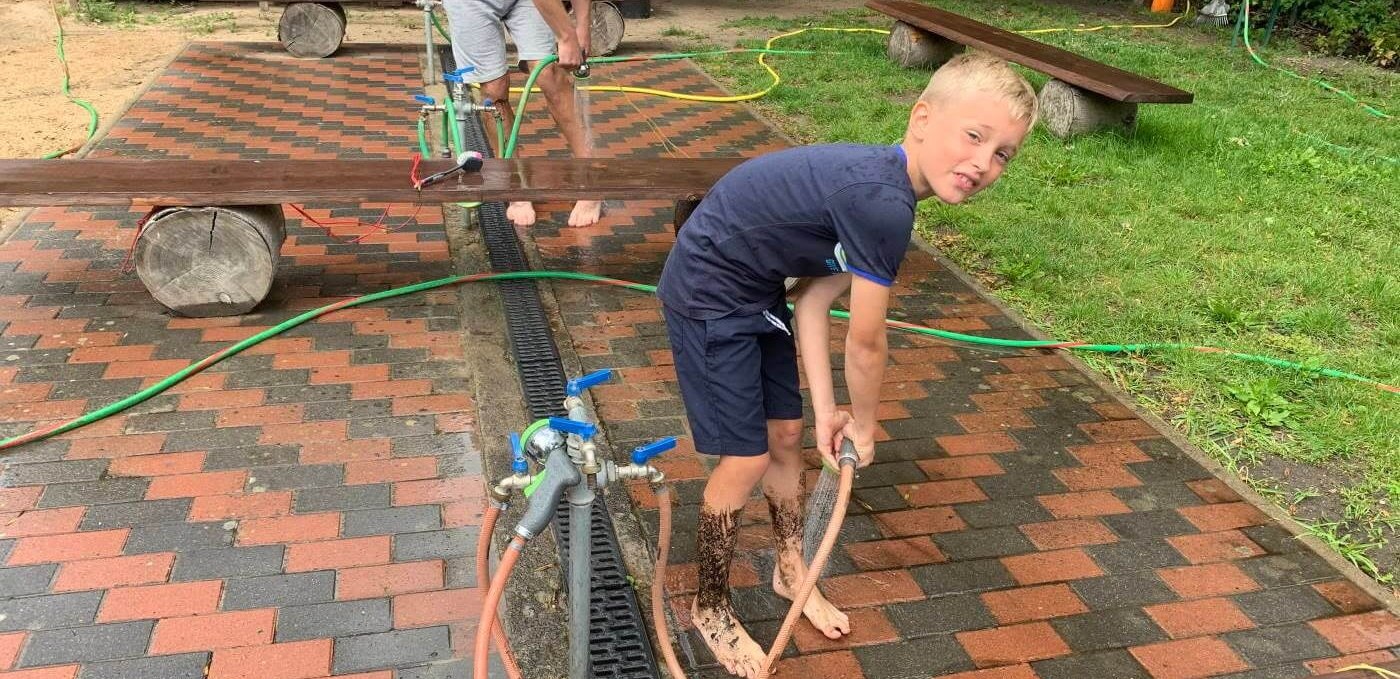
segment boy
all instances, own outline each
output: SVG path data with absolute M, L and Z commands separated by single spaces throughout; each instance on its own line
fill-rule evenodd
M 1033 124 L 1037 106 L 1034 90 L 1005 61 L 969 52 L 940 67 L 912 109 L 903 142 L 894 146 L 823 145 L 784 150 L 744 162 L 719 181 L 687 220 L 663 269 L 659 289 L 679 382 L 697 452 L 721 456 L 705 487 L 697 532 L 699 572 L 692 620 L 716 658 L 735 676 L 756 677 L 765 655 L 740 624 L 729 601 L 728 576 L 742 508 L 760 481 L 769 504 L 778 550 L 772 584 L 777 595 L 790 599 L 807 571 L 801 555 L 802 409 L 795 344 L 800 346 L 815 414 L 815 436 L 820 454 L 832 466 L 842 438 L 853 441 L 862 467 L 873 461 L 876 413 L 887 354 L 885 318 L 890 287 L 911 240 L 916 201 L 930 197 L 956 205 L 996 181 Z M 836 409 L 830 365 L 828 310 L 849 288 L 851 317 L 845 342 L 845 379 L 851 401 L 850 412 Z M 806 618 L 828 638 L 837 639 L 851 631 L 847 617 L 815 590 L 803 609 Z M 790 277 L 811 278 L 790 312 L 785 304 L 784 283 Z
M 467 82 L 480 83 L 483 98 L 493 101 L 502 115 L 505 130 L 512 129 L 514 118 L 509 96 L 509 77 L 504 30 L 508 30 L 516 46 L 519 58 L 527 70 L 532 70 L 537 61 L 553 53 L 557 42 L 559 61 L 543 70 L 536 82 L 543 92 L 550 114 L 563 133 L 574 157 L 588 157 L 591 152 L 575 102 L 571 72 L 584 62 L 590 39 L 590 2 L 574 2 L 578 28 L 571 22 L 561 0 L 444 0 L 452 34 L 452 44 L 457 67 L 474 66 L 475 70 L 465 75 Z M 599 220 L 602 202 L 579 200 L 569 216 L 569 226 L 588 226 Z M 506 217 L 517 226 L 532 226 L 536 218 L 533 205 L 525 200 L 508 204 Z

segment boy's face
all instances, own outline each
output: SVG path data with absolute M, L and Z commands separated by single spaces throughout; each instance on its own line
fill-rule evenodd
M 970 92 L 933 105 L 923 101 L 918 102 L 911 113 L 909 130 L 912 180 L 919 199 L 933 195 L 945 203 L 958 204 L 994 183 L 1017 152 L 1028 130 L 1027 121 L 1016 120 L 1011 116 L 1010 107 L 1001 97 L 985 92 Z

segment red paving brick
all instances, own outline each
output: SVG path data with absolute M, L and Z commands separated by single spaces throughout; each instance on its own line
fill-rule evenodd
M 1214 638 L 1200 638 L 1166 642 L 1131 648 L 1130 652 L 1149 672 L 1154 679 L 1196 679 L 1248 669 L 1248 665 L 1222 641 Z
M 955 636 L 978 667 L 986 667 L 1028 662 L 1052 658 L 1069 654 L 1070 649 L 1049 624 L 1041 622 L 1011 625 L 993 629 L 959 633 Z
M 172 618 L 212 613 L 217 609 L 222 590 L 223 582 L 218 580 L 210 580 L 138 587 L 127 587 L 113 588 L 106 593 L 98 614 L 98 621 L 109 622 L 126 620 Z
M 984 605 L 1001 624 L 1012 624 L 1089 612 L 1088 608 L 1066 584 L 1049 585 L 1019 588 L 985 593 L 981 595 Z
M 214 650 L 208 674 L 208 679 L 312 679 L 329 675 L 331 666 L 332 646 L 331 638 L 306 641 Z
M 165 618 L 158 621 L 152 634 L 150 650 L 155 654 L 168 654 L 267 644 L 272 642 L 274 629 L 275 609 L 260 609 L 256 610 L 218 613 L 178 618 Z
M 1252 628 L 1254 624 L 1241 610 L 1227 599 L 1215 598 L 1149 606 L 1144 610 L 1156 623 L 1174 639 L 1215 634 Z

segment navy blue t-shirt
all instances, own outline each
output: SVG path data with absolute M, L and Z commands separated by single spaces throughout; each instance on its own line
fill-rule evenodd
M 749 315 L 771 308 L 785 297 L 785 278 L 825 276 L 845 272 L 888 286 L 892 285 L 911 239 L 916 201 L 902 147 L 836 144 L 797 147 L 760 156 L 742 163 L 719 180 L 682 227 L 660 278 L 658 296 L 667 307 L 693 319 L 710 320 L 734 314 Z

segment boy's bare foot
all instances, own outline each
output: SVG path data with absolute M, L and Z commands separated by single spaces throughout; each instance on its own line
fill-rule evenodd
M 510 202 L 507 208 L 507 218 L 516 226 L 530 226 L 534 224 L 536 220 L 536 214 L 531 202 Z
M 803 609 L 804 615 L 812 625 L 830 639 L 838 639 L 850 633 L 850 623 L 847 615 L 825 599 L 819 589 L 814 587 Z M 773 591 L 783 599 L 791 601 L 795 595 L 794 587 L 800 586 L 800 578 L 795 578 L 791 586 L 784 582 L 777 564 L 775 564 L 773 579 Z M 801 572 L 805 577 L 805 567 Z
M 601 213 L 602 205 L 602 201 L 595 201 L 579 200 L 575 205 L 571 212 L 568 223 L 570 227 L 589 226 L 595 223 L 599 220 Z
M 738 621 L 727 601 L 720 607 L 702 610 L 698 608 L 698 599 L 692 603 L 691 618 L 700 635 L 715 657 L 730 673 L 745 679 L 756 679 L 766 658 L 764 651 L 749 635 Z

